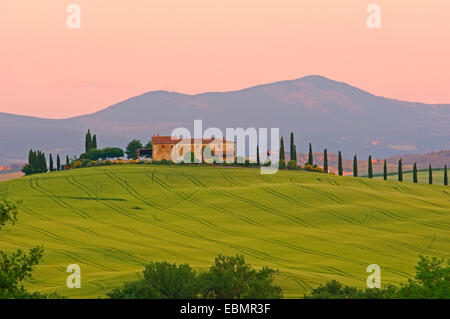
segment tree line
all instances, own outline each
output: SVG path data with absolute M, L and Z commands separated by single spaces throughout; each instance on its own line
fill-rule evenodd
M 294 142 L 294 135 L 291 131 L 290 138 L 290 160 L 287 165 L 288 168 L 297 167 L 297 161 L 296 146 Z M 279 159 L 279 168 L 284 169 L 286 165 L 284 142 L 283 136 L 280 140 Z M 317 167 L 317 164 L 314 164 L 314 160 L 312 148 L 312 144 L 309 143 L 308 161 L 305 164 L 304 168 L 309 170 L 312 168 Z M 338 164 L 337 170 L 339 176 L 343 176 L 343 160 L 342 153 L 339 149 L 338 154 Z M 371 155 L 368 156 L 368 167 L 367 176 L 372 179 L 374 177 L 373 168 L 373 160 Z M 328 152 L 326 147 L 323 152 L 323 172 L 328 174 Z M 403 172 L 404 174 L 402 159 L 399 159 L 397 173 L 398 181 L 403 182 Z M 353 158 L 353 177 L 359 177 L 358 164 L 358 158 L 356 153 Z M 418 172 L 416 163 L 413 164 L 413 182 L 418 184 Z M 428 183 L 433 185 L 433 170 L 430 163 L 428 170 Z M 448 178 L 447 165 L 444 165 L 443 173 L 444 177 L 443 185 L 448 186 Z M 387 181 L 388 177 L 387 161 L 384 159 L 383 172 L 383 179 Z M 259 154 L 257 154 L 258 158 L 259 160 Z

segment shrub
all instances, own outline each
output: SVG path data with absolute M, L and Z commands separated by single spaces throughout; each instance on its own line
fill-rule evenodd
M 282 169 L 286 168 L 286 160 L 282 159 L 279 161 L 279 168 Z
M 81 168 L 83 164 L 82 163 L 80 160 L 78 160 L 73 163 L 73 168 Z
M 297 164 L 295 160 L 290 160 L 287 165 L 287 168 L 290 170 L 294 170 L 298 169 L 298 168 Z

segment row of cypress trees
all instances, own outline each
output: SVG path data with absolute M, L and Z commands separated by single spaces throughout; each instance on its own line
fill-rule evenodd
M 291 131 L 290 138 L 290 160 L 297 162 L 296 146 L 294 142 L 294 135 Z M 341 177 L 343 174 L 343 160 L 341 151 L 339 149 L 338 154 L 338 173 Z M 323 168 L 324 172 L 328 174 L 328 153 L 326 147 L 323 152 L 324 153 Z M 281 137 L 280 144 L 280 155 L 279 153 L 280 162 L 285 161 L 284 144 L 283 136 Z M 358 159 L 355 153 L 353 160 L 353 176 L 358 178 Z M 403 182 L 403 168 L 402 159 L 400 159 L 398 163 L 398 181 Z M 372 156 L 370 155 L 368 158 L 368 177 L 373 178 Z M 305 164 L 313 165 L 313 156 L 312 145 L 310 142 L 309 145 L 308 162 Z M 418 184 L 417 170 L 417 166 L 414 162 L 413 171 L 413 182 Z M 387 180 L 388 176 L 387 167 L 387 163 L 384 159 L 383 176 L 384 180 Z M 448 176 L 447 167 L 445 164 L 444 169 L 444 185 L 448 186 Z M 429 184 L 433 184 L 433 176 L 432 167 L 430 163 L 429 168 Z M 259 151 L 257 151 L 257 161 L 259 165 Z
M 59 154 L 57 154 L 56 163 L 56 167 L 55 167 L 52 154 L 49 154 L 49 163 L 48 167 L 46 158 L 45 153 L 39 150 L 34 151 L 31 149 L 28 156 L 28 164 L 25 165 L 21 171 L 28 175 L 39 173 L 44 173 L 50 170 L 50 171 L 61 170 L 61 162 Z M 70 164 L 69 163 L 69 158 L 66 154 L 66 165 Z

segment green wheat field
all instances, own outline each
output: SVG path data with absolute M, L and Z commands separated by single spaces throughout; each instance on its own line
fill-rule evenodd
M 167 261 L 175 263 L 187 263 L 200 272 L 212 264 L 215 256 L 220 253 L 228 255 L 242 254 L 255 267 L 269 266 L 281 271 L 276 283 L 282 287 L 286 298 L 298 298 L 313 287 L 332 279 L 364 288 L 368 274 L 365 270 L 369 264 L 379 264 L 382 283 L 402 284 L 412 275 L 420 254 L 450 258 L 450 187 L 337 176 L 301 171 L 280 171 L 274 175 L 260 175 L 259 169 L 252 168 L 130 165 L 119 165 L 49 173 L 0 182 L 0 197 L 21 201 L 17 224 L 4 226 L 0 234 L 0 250 L 10 251 L 44 245 L 44 259 L 34 272 L 26 288 L 44 293 L 54 291 L 73 298 L 88 298 L 105 297 L 105 293 L 127 281 L 136 280 L 146 264 L 152 261 Z M 77 263 L 81 268 L 81 289 L 67 289 L 66 266 Z

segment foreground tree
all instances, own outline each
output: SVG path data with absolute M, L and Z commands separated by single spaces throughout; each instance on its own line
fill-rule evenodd
M 208 271 L 198 275 L 186 264 L 179 266 L 165 262 L 158 262 L 152 263 L 145 267 L 143 278 L 137 281 L 127 283 L 107 294 L 110 298 L 119 299 L 164 299 L 168 298 L 172 299 L 219 298 L 239 299 L 260 298 L 282 298 L 282 290 L 273 284 L 274 277 L 278 272 L 269 268 L 263 268 L 257 271 L 246 263 L 243 256 L 230 257 L 219 255 Z
M 368 159 L 368 178 L 372 178 L 371 179 L 373 178 L 373 173 L 372 160 L 372 156 L 370 155 Z
M 31 277 L 31 273 L 42 257 L 43 251 L 42 247 L 36 246 L 38 247 L 31 248 L 28 253 L 26 253 L 20 249 L 10 254 L 0 251 L 0 298 L 43 298 L 38 294 L 31 294 L 27 292 L 24 286 L 24 282 Z M 17 206 L 14 202 L 4 199 L 0 201 L 0 230 L 7 222 L 14 224 L 17 220 L 17 215 L 18 211 Z
M 335 280 L 329 282 L 314 289 L 304 298 L 311 299 L 404 299 L 450 299 L 450 259 L 447 260 L 447 266 L 445 266 L 445 260 L 441 259 L 419 256 L 420 260 L 416 266 L 416 273 L 413 279 L 409 279 L 408 282 L 397 287 L 390 285 L 385 286 L 380 289 L 369 289 L 371 288 L 360 289 L 343 285 Z
M 384 160 L 383 175 L 384 180 L 387 180 L 388 179 L 387 166 L 387 162 L 388 161 Z
M 196 274 L 189 265 L 185 264 L 180 265 L 172 264 L 165 262 L 155 262 L 146 266 L 143 272 L 143 279 L 138 281 L 126 283 L 123 287 L 114 289 L 113 291 L 107 294 L 110 298 L 117 299 L 192 299 L 197 298 L 198 292 Z
M 328 173 L 328 157 L 327 150 L 325 147 L 324 152 L 323 168 L 325 173 Z
M 137 157 L 137 150 L 141 148 L 143 148 L 143 146 L 140 140 L 137 140 L 135 139 L 130 142 L 127 145 L 125 153 L 127 154 L 127 158 L 130 159 L 136 159 Z
M 413 183 L 418 183 L 417 167 L 416 163 L 414 163 L 413 168 Z
M 202 298 L 225 299 L 267 299 L 265 298 L 275 299 L 282 298 L 282 291 L 280 287 L 273 285 L 274 277 L 278 272 L 272 269 L 265 267 L 258 272 L 245 262 L 244 256 L 239 256 L 231 257 L 220 255 L 215 260 L 214 264 L 209 270 L 209 272 L 201 274 L 199 278 L 200 293 Z
M 403 181 L 403 173 L 402 164 L 402 160 L 400 159 L 398 163 L 398 181 L 401 182 Z

